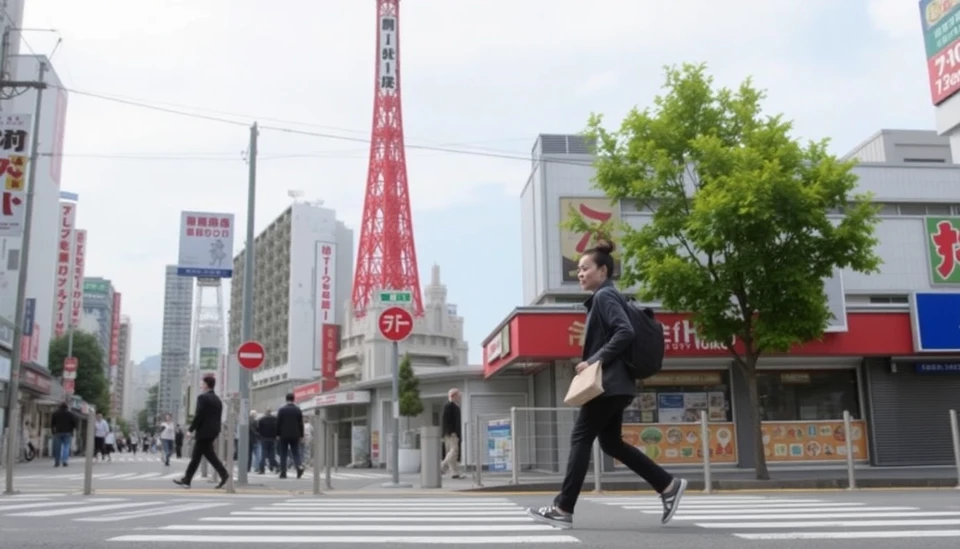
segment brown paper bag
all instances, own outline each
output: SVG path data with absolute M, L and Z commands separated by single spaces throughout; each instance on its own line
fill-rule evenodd
M 603 394 L 602 375 L 602 369 L 599 362 L 592 363 L 580 373 L 576 375 L 572 381 L 564 400 L 564 403 L 573 407 L 579 407 L 599 396 Z

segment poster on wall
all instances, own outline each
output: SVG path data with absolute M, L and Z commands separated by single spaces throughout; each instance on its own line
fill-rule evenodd
M 179 252 L 177 267 L 177 275 L 182 276 L 205 278 L 231 278 L 233 270 L 234 215 L 229 213 L 219 213 L 183 211 L 181 217 Z
M 24 227 L 26 199 L 25 184 L 30 141 L 30 132 L 32 128 L 32 116 L 28 114 L 7 114 L 0 117 L 0 178 L 2 182 L 2 197 L 0 211 L 0 237 L 22 237 Z
M 559 200 L 560 223 L 566 222 L 570 217 L 571 208 L 587 222 L 592 224 L 601 223 L 609 223 L 613 226 L 617 226 L 620 222 L 619 204 L 607 198 L 574 198 L 566 197 Z M 560 247 L 562 278 L 562 282 L 572 282 L 577 280 L 577 268 L 579 260 L 583 253 L 596 243 L 596 236 L 592 233 L 578 233 L 560 227 Z M 620 270 L 620 260 L 615 257 L 613 278 L 619 278 Z
M 357 425 L 353 425 L 351 429 L 351 463 L 360 464 L 365 464 L 370 461 L 370 446 L 369 431 L 367 426 Z
M 511 471 L 512 450 L 511 443 L 511 425 L 509 419 L 489 420 L 487 427 L 488 457 L 490 471 Z

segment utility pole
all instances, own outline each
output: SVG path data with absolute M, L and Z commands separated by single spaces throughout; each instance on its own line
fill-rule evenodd
M 21 250 L 18 268 L 18 281 L 14 320 L 10 380 L 8 388 L 8 424 L 6 444 L 5 494 L 10 495 L 15 494 L 14 485 L 14 470 L 20 448 L 19 439 L 19 384 L 20 378 L 22 337 L 28 276 L 30 243 L 34 206 L 33 200 L 37 169 L 40 120 L 43 92 L 46 87 L 44 78 L 47 67 L 45 61 L 39 59 L 39 73 L 37 82 L 0 82 L 0 89 L 10 86 L 36 88 L 36 104 L 34 113 L 28 176 L 26 184 L 25 211 Z
M 250 139 L 248 157 L 248 193 L 245 259 L 242 296 L 242 329 L 241 340 L 244 342 L 252 340 L 253 311 L 255 224 L 256 178 L 256 168 L 258 137 L 258 127 L 256 122 L 250 127 Z M 238 451 L 238 471 L 237 484 L 242 486 L 248 484 L 247 471 L 249 464 L 249 445 L 250 371 L 238 365 L 238 388 L 240 393 Z M 234 348 L 231 352 L 237 352 Z

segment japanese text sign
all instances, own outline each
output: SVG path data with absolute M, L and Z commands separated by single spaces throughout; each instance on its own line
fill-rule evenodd
M 113 297 L 112 318 L 110 344 L 110 351 L 109 358 L 111 367 L 118 366 L 120 357 L 119 346 L 121 315 L 121 292 L 114 292 Z
M 54 337 L 61 337 L 68 328 L 68 322 L 72 321 L 71 309 L 76 303 L 69 303 L 75 288 L 74 267 L 75 262 L 74 243 L 75 236 L 76 204 L 72 202 L 61 201 L 59 205 L 58 230 L 57 234 L 58 244 L 57 251 L 54 302 Z
M 928 68 L 928 79 L 933 104 L 938 105 L 960 90 L 960 8 L 960 0 L 921 0 L 919 4 Z
M 926 222 L 927 245 L 929 250 L 931 284 L 935 286 L 940 285 L 953 285 L 960 284 L 960 217 L 927 217 Z
M 322 347 L 320 355 L 321 371 L 321 376 L 324 381 L 324 389 L 328 390 L 332 389 L 331 384 L 335 384 L 337 368 L 337 355 L 340 347 L 339 326 L 334 324 L 325 324 L 322 326 L 321 343 Z
M 318 323 L 326 324 L 335 322 L 336 315 L 335 302 L 336 280 L 336 244 L 327 242 L 317 243 L 318 249 L 317 280 L 314 282 L 317 286 Z
M 393 16 L 385 16 L 380 19 L 379 32 L 379 65 L 378 69 L 379 87 L 382 93 L 395 93 L 398 86 L 397 75 L 398 52 L 397 33 L 397 18 Z
M 78 325 L 83 308 L 85 261 L 85 255 L 87 239 L 87 232 L 84 230 L 76 230 L 75 240 L 74 263 L 73 286 L 73 292 L 71 318 L 72 327 Z M 106 289 L 102 292 L 106 295 Z
M 180 240 L 179 248 L 178 275 L 203 278 L 231 278 L 233 270 L 234 218 L 233 214 L 223 213 L 199 212 L 183 211 L 181 215 Z
M 0 237 L 17 237 L 22 236 L 26 203 L 26 190 L 25 186 L 29 151 L 29 143 L 32 119 L 32 115 L 0 114 L 0 180 L 2 184 L 0 202 Z
M 571 209 L 588 223 L 594 224 L 605 223 L 615 227 L 620 221 L 619 206 L 606 198 L 559 198 L 560 221 L 565 221 L 569 218 Z M 596 237 L 593 233 L 576 233 L 565 228 L 560 228 L 560 248 L 562 276 L 562 282 L 572 282 L 577 280 L 577 268 L 581 255 L 595 243 Z M 619 259 L 615 258 L 613 278 L 619 278 L 620 264 Z

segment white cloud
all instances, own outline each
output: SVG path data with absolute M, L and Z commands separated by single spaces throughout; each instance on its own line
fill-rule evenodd
M 527 179 L 530 149 L 538 132 L 579 132 L 591 111 L 606 112 L 612 124 L 633 105 L 647 106 L 661 85 L 663 64 L 706 60 L 720 83 L 733 86 L 751 73 L 770 94 L 769 108 L 796 119 L 799 134 L 812 137 L 835 136 L 842 149 L 886 124 L 929 127 L 930 118 L 915 2 L 859 0 L 870 20 L 848 22 L 882 30 L 887 42 L 866 47 L 844 43 L 822 58 L 808 54 L 825 40 L 821 25 L 834 15 L 837 0 L 790 2 L 752 0 L 660 2 L 629 0 L 421 0 L 401 2 L 405 131 L 408 143 L 483 148 L 491 156 L 471 156 L 407 148 L 408 176 L 416 215 L 470 201 L 480 192 L 517 193 Z M 356 139 L 369 137 L 373 92 L 375 4 L 373 0 L 284 0 L 273 5 L 256 0 L 28 0 L 25 27 L 58 28 L 65 40 L 53 62 L 60 77 L 72 88 L 250 115 L 266 126 L 291 127 Z M 214 156 L 221 160 L 136 160 L 66 157 L 62 187 L 81 194 L 80 222 L 90 231 L 89 274 L 112 278 L 124 295 L 124 307 L 135 323 L 134 358 L 159 350 L 163 265 L 175 261 L 180 209 L 232 210 L 245 223 L 246 167 L 239 155 L 247 146 L 247 128 L 146 110 L 73 94 L 70 99 L 65 147 L 67 154 Z M 335 208 L 349 225 L 358 228 L 367 172 L 367 143 L 284 133 L 264 128 L 261 133 L 257 225 L 262 228 L 288 205 L 287 189 L 299 189 Z M 50 52 L 56 36 L 29 32 L 26 39 L 38 52 Z M 454 236 L 458 228 L 445 235 L 416 234 L 419 240 Z

